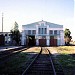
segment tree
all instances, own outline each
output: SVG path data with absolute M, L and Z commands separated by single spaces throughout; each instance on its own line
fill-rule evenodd
M 70 30 L 66 28 L 64 32 L 65 44 L 65 45 L 69 45 L 72 38 L 73 37 L 69 34 L 71 34 Z
M 13 29 L 15 30 L 18 30 L 18 24 L 15 20 L 14 27 Z
M 14 25 L 14 27 L 11 31 L 11 37 L 13 44 L 18 45 L 19 45 L 21 40 L 20 39 L 21 36 L 20 31 L 19 31 L 17 22 L 15 22 Z

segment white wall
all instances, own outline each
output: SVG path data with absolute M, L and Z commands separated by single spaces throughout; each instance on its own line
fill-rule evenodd
M 21 45 L 25 45 L 26 44 L 25 35 L 24 30 L 22 33 Z
M 60 45 L 64 45 L 65 44 L 64 39 L 64 31 L 61 31 L 60 34 L 60 43 L 61 41 Z
M 54 34 L 54 30 L 63 30 L 63 28 L 49 28 L 49 25 L 46 25 L 46 23 L 44 21 L 42 22 L 37 23 L 40 25 L 36 25 L 36 28 L 26 28 L 25 30 L 36 30 L 36 36 L 35 34 L 36 40 L 36 45 L 40 45 L 39 44 L 38 31 L 38 26 L 41 26 L 41 23 L 44 23 L 44 26 L 47 26 L 47 33 L 46 40 L 47 38 L 46 43 L 48 47 L 50 44 L 49 42 L 50 40 L 49 30 L 53 30 L 53 34 Z M 61 31 L 59 36 L 57 36 L 57 45 L 64 45 L 64 35 L 63 31 Z M 22 38 L 22 43 L 20 44 L 25 45 L 26 45 L 26 37 L 24 31 L 24 27 L 23 29 Z

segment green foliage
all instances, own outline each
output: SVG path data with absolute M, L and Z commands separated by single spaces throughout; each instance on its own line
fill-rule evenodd
M 15 20 L 14 26 L 14 30 L 18 30 L 18 24 Z
M 20 73 L 21 73 L 21 68 L 19 67 L 23 67 L 22 66 L 29 58 L 28 57 L 29 55 L 24 52 L 20 52 L 22 53 L 19 53 L 14 56 L 10 56 L 11 59 L 3 64 L 1 65 L 0 66 L 0 75 L 2 74 L 4 75 L 8 74 L 6 75 L 15 75 L 15 73 L 19 72 Z M 21 75 L 22 74 L 17 74 L 17 75 Z
M 64 32 L 65 44 L 68 45 L 69 45 L 70 42 L 72 38 L 72 36 L 70 36 L 71 33 L 69 29 L 66 28 Z
M 65 74 L 66 75 L 73 75 L 73 71 L 75 66 L 75 58 L 69 55 L 63 54 L 56 56 L 58 62 L 61 63 L 62 66 L 64 70 Z
M 11 33 L 12 42 L 16 43 L 15 44 L 15 45 L 19 45 L 20 41 L 20 39 L 21 35 L 19 29 L 18 31 L 18 26 L 17 22 L 13 23 L 15 24 L 13 29 L 11 31 L 12 35 Z
M 66 28 L 64 32 L 65 36 L 65 37 L 69 37 L 71 33 L 69 29 Z

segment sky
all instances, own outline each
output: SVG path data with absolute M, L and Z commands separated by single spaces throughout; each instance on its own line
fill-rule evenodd
M 3 24 L 4 28 L 3 26 L 4 30 L 3 31 L 5 32 L 9 32 L 12 28 L 14 24 L 15 21 L 18 23 L 20 31 L 22 30 L 22 25 L 28 24 L 30 23 L 37 22 L 42 20 L 47 21 L 53 23 L 59 24 L 64 26 L 64 30 L 66 28 L 70 29 L 73 40 L 75 40 L 75 33 L 74 35 L 75 31 L 74 32 L 75 28 L 75 24 L 74 22 L 75 14 L 75 0 L 0 0 L 0 31 L 2 31 L 1 25 L 2 27 L 2 12 L 3 14 L 3 18 L 4 16 L 3 20 Z

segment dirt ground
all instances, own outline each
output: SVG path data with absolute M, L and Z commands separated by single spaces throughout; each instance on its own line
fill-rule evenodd
M 55 47 L 46 47 L 50 50 L 51 54 L 55 55 L 53 56 L 59 55 L 59 54 L 56 49 L 53 48 Z
M 34 52 L 38 53 L 39 52 L 41 48 L 39 47 L 32 47 L 22 52 Z

